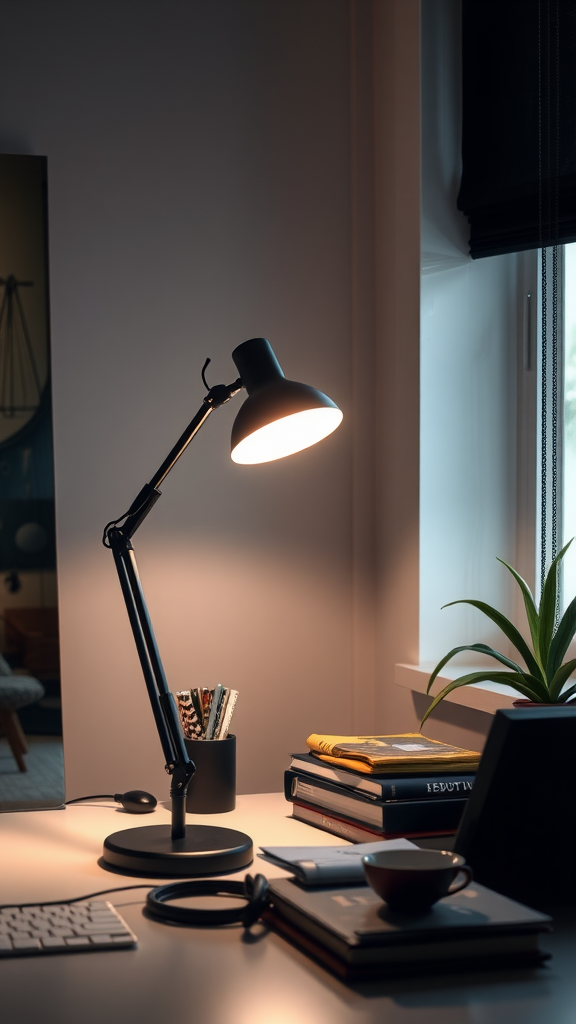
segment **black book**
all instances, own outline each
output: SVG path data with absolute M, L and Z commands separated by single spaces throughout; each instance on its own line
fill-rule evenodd
M 400 835 L 407 833 L 443 831 L 456 831 L 466 803 L 466 798 L 452 798 L 443 800 L 403 801 L 389 802 L 368 797 L 327 781 L 288 770 L 285 774 L 285 795 L 287 800 L 303 804 L 316 809 L 332 812 L 382 833 Z
M 312 753 L 291 754 L 291 770 L 301 773 L 303 772 L 347 788 L 362 795 L 386 801 L 461 798 L 467 796 L 472 790 L 475 774 L 469 773 L 439 771 L 423 772 L 418 775 L 397 773 L 369 774 L 349 768 L 343 769 L 321 760 Z
M 351 819 L 335 815 L 331 812 L 318 809 L 294 802 L 292 806 L 292 817 L 305 823 L 338 836 L 352 843 L 359 843 L 378 842 L 389 839 L 398 838 L 416 839 L 434 836 L 453 836 L 455 831 L 453 827 L 445 829 L 437 827 L 427 828 L 420 828 L 413 831 L 404 830 L 398 833 L 378 831 L 357 823 Z
M 268 884 L 272 905 L 266 913 L 266 919 L 279 932 L 345 980 L 356 981 L 442 971 L 456 972 L 483 969 L 539 966 L 549 955 L 539 949 L 539 933 L 551 930 L 551 918 L 474 883 L 455 895 L 444 898 L 427 911 L 413 916 L 392 912 L 368 886 L 305 889 L 292 879 L 274 879 Z

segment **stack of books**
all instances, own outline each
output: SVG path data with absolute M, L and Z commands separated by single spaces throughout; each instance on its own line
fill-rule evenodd
M 440 972 L 453 973 L 480 969 L 537 967 L 550 957 L 539 948 L 539 934 L 551 930 L 550 918 L 475 883 L 458 893 L 443 899 L 428 911 L 412 915 L 393 913 L 368 886 L 305 889 L 292 879 L 273 879 L 269 885 L 270 904 L 263 916 L 271 926 L 291 942 L 344 980 L 354 982 Z
M 414 734 L 391 736 L 354 737 L 321 736 L 314 734 L 307 739 L 308 753 L 292 754 L 290 768 L 285 773 L 285 797 L 293 804 L 293 817 L 353 842 L 361 843 L 402 836 L 413 838 L 448 835 L 456 832 L 468 797 L 472 789 L 480 754 Z

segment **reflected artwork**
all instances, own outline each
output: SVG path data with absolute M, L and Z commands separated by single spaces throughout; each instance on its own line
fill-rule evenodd
M 54 500 L 53 446 L 50 365 L 46 158 L 34 156 L 0 155 L 0 811 L 61 806 L 64 796 Z

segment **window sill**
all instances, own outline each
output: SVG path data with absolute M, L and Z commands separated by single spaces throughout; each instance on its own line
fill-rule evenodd
M 509 708 L 513 706 L 513 701 L 521 697 L 516 691 L 506 685 L 490 682 L 482 682 L 458 688 L 445 698 L 448 702 L 493 714 L 500 708 Z M 425 695 L 429 678 L 434 666 L 401 664 L 396 664 L 395 669 L 395 684 Z M 480 670 L 482 666 L 445 666 L 435 682 L 433 689 L 435 695 L 451 681 L 468 672 Z

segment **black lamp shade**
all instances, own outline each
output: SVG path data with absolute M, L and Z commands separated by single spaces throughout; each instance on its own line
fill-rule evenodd
M 233 351 L 232 356 L 239 371 L 242 384 L 248 392 L 248 397 L 240 409 L 233 426 L 231 444 L 233 461 L 242 464 L 261 463 L 284 457 L 311 446 L 332 432 L 342 421 L 342 412 L 325 394 L 310 386 L 286 379 L 269 342 L 264 338 L 256 338 L 245 342 Z

